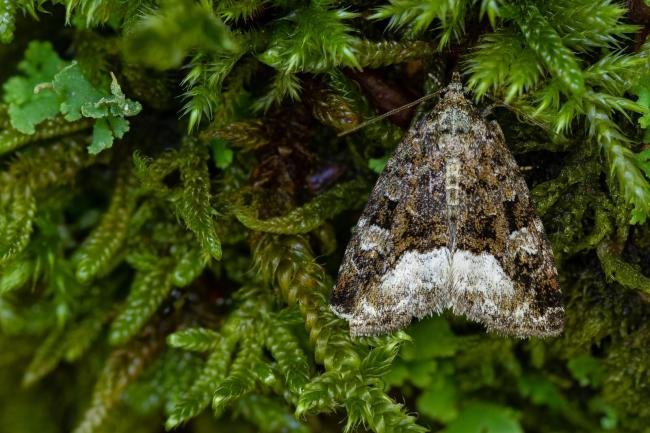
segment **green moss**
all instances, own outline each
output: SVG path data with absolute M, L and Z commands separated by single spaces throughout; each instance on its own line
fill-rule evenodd
M 647 141 L 650 66 L 645 31 L 635 24 L 649 19 L 641 1 L 628 2 L 632 11 L 611 0 L 456 0 L 312 1 L 0 0 L 0 58 L 4 104 L 0 107 L 0 424 L 17 433 L 38 431 L 74 433 L 191 431 L 331 432 L 356 429 L 378 432 L 647 432 L 649 421 L 650 300 L 650 186 Z M 417 322 L 403 332 L 376 338 L 350 338 L 346 323 L 329 310 L 328 298 L 345 244 L 375 177 L 411 122 L 431 105 L 363 125 L 378 114 L 441 88 L 454 70 L 460 71 L 481 109 L 484 97 L 502 108 L 496 113 L 509 145 L 522 166 L 554 250 L 567 310 L 565 332 L 553 340 L 517 340 L 486 334 L 480 326 L 446 313 Z M 362 129 L 342 137 L 337 135 L 361 124 Z

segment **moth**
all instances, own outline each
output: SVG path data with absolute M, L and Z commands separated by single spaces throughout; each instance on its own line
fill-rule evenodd
M 455 313 L 484 324 L 489 331 L 520 337 L 558 335 L 563 327 L 564 310 L 552 251 L 542 224 L 532 204 L 528 188 L 516 162 L 506 146 L 503 133 L 496 121 L 486 122 L 466 95 L 457 75 L 434 108 L 413 125 L 388 161 L 373 190 L 358 222 L 345 252 L 331 299 L 331 307 L 337 315 L 349 321 L 351 335 L 377 335 L 406 327 L 414 317 L 421 318 L 450 309 Z

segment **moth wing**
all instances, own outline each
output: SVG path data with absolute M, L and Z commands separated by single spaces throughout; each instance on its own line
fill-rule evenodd
M 440 309 L 442 302 L 440 298 L 448 283 L 449 257 L 445 200 L 444 163 L 442 156 L 432 151 L 424 152 L 418 134 L 409 134 L 400 144 L 377 181 L 345 252 L 331 300 L 332 309 L 338 315 L 349 320 L 351 335 L 370 335 L 388 332 L 406 326 L 413 316 L 422 317 Z M 412 131 L 421 130 L 416 126 Z
M 532 204 L 528 188 L 513 157 L 505 146 L 499 126 L 495 123 L 484 130 L 488 132 L 478 146 L 478 161 L 461 161 L 460 189 L 461 199 L 466 205 L 459 209 L 456 221 L 456 246 L 453 258 L 450 306 L 454 311 L 486 325 L 491 330 L 520 337 L 557 335 L 563 328 L 563 307 L 552 250 L 542 224 Z

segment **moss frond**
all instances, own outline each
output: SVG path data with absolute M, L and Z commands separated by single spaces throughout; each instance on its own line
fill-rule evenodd
M 319 411 L 332 410 L 339 405 L 344 405 L 348 413 L 348 429 L 362 423 L 378 432 L 425 432 L 424 428 L 416 424 L 414 418 L 406 414 L 401 406 L 391 400 L 373 378 L 368 379 L 359 374 L 362 366 L 368 371 L 381 371 L 381 367 L 369 366 L 372 358 L 364 364 L 362 358 L 367 349 L 352 341 L 348 335 L 338 331 L 344 325 L 329 309 L 323 295 L 330 283 L 324 272 L 313 260 L 310 248 L 303 238 L 297 237 L 278 238 L 271 235 L 262 235 L 255 240 L 254 251 L 257 267 L 262 275 L 276 287 L 289 305 L 297 304 L 304 319 L 315 354 L 315 359 L 326 368 L 325 377 L 334 377 L 330 382 L 319 377 L 308 384 L 297 405 L 298 414 L 315 408 Z M 389 342 L 389 352 L 394 353 L 396 345 Z M 361 411 L 355 410 L 360 401 L 365 409 Z M 336 380 L 337 374 L 341 380 Z
M 259 57 L 262 62 L 278 70 L 282 71 L 287 75 L 300 71 L 321 72 L 336 66 L 345 66 L 358 67 L 354 46 L 356 39 L 352 34 L 353 28 L 346 23 L 359 15 L 344 9 L 328 9 L 325 2 L 314 2 L 313 4 L 299 9 L 286 16 L 284 20 L 278 21 L 274 29 L 269 49 L 263 52 Z
M 140 331 L 143 326 L 153 315 L 168 295 L 172 287 L 170 280 L 169 273 L 164 269 L 155 269 L 150 271 L 141 271 L 136 274 L 132 284 L 124 307 L 113 321 L 111 325 L 109 340 L 112 344 L 117 345 L 124 343 Z
M 433 0 L 422 1 L 406 0 L 391 0 L 390 4 L 380 7 L 370 18 L 375 19 L 389 19 L 388 28 L 403 29 L 408 35 L 417 36 L 429 28 L 435 20 L 439 21 L 442 32 L 439 43 L 441 49 L 454 39 L 459 39 L 465 30 L 465 15 L 472 2 L 464 0 L 454 0 L 446 2 L 440 2 Z
M 127 235 L 129 220 L 135 206 L 135 197 L 132 190 L 130 170 L 123 168 L 118 176 L 111 201 L 99 224 L 83 242 L 74 254 L 73 262 L 76 266 L 76 276 L 82 282 L 87 282 L 97 275 L 107 271 L 109 266 L 114 262 L 114 257 L 123 245 Z
M 115 408 L 125 388 L 138 377 L 161 349 L 161 342 L 159 337 L 153 329 L 146 329 L 139 339 L 133 341 L 125 347 L 116 349 L 110 354 L 95 386 L 90 404 L 84 413 L 81 420 L 74 430 L 74 433 L 92 433 L 110 416 L 110 412 Z
M 221 259 L 222 252 L 221 247 L 221 242 L 216 232 L 214 217 L 216 213 L 211 206 L 209 175 L 206 161 L 208 157 L 207 149 L 198 143 L 187 141 L 180 156 L 181 160 L 180 170 L 183 187 L 175 204 L 176 210 L 187 226 L 195 235 L 204 252 L 217 260 Z
M 368 184 L 364 181 L 353 181 L 346 183 L 342 183 L 319 195 L 313 200 L 303 206 L 293 209 L 289 214 L 265 220 L 257 219 L 254 214 L 256 209 L 238 204 L 233 205 L 233 213 L 241 223 L 249 229 L 261 232 L 281 234 L 301 234 L 310 232 L 325 222 L 344 210 L 358 208 L 365 202 Z
M 572 52 L 565 44 L 562 38 L 546 19 L 536 6 L 529 4 L 516 13 L 516 20 L 528 45 L 536 54 L 553 76 L 559 79 L 569 92 L 579 94 L 584 91 L 584 80 L 579 62 Z

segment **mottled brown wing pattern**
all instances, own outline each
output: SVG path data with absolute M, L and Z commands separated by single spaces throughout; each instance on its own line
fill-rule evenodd
M 527 186 L 514 159 L 503 143 L 499 126 L 494 122 L 483 137 L 477 137 L 477 155 L 470 152 L 464 154 L 464 158 L 476 158 L 473 164 L 462 159 L 461 196 L 466 205 L 456 218 L 456 251 L 464 250 L 477 255 L 488 254 L 493 257 L 511 283 L 512 291 L 490 291 L 485 284 L 478 290 L 469 290 L 460 283 L 456 284 L 451 292 L 453 309 L 456 313 L 463 314 L 474 320 L 482 322 L 491 330 L 506 334 L 520 336 L 535 336 L 557 335 L 563 328 L 563 306 L 552 251 L 541 222 L 532 204 Z
M 380 283 L 398 265 L 398 261 L 409 251 L 427 251 L 447 244 L 444 208 L 444 182 L 442 176 L 442 159 L 434 160 L 423 151 L 420 138 L 409 134 L 398 147 L 379 178 L 349 242 L 340 268 L 337 282 L 332 295 L 331 304 L 334 311 L 349 320 L 352 333 L 356 335 L 376 334 L 406 326 L 413 316 L 422 317 L 431 312 L 432 297 L 439 292 L 432 285 L 427 288 L 411 286 L 414 283 L 423 283 L 415 274 L 410 281 L 402 279 L 390 285 Z M 428 196 L 430 200 L 419 200 L 423 196 Z
M 419 318 L 448 308 L 484 324 L 491 330 L 519 337 L 557 335 L 562 329 L 563 309 L 552 252 L 542 225 L 532 205 L 527 187 L 514 159 L 507 149 L 500 129 L 496 123 L 488 125 L 465 96 L 460 82 L 454 82 L 434 109 L 411 129 L 390 160 L 375 187 L 357 225 L 344 257 L 332 298 L 332 309 L 348 320 L 352 335 L 380 334 L 406 326 L 414 316 Z

